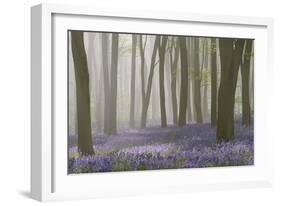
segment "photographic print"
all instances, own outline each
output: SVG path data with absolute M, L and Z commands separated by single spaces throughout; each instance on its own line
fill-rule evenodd
M 198 36 L 187 36 L 119 33 L 115 32 L 85 31 L 69 30 L 67 35 L 68 39 L 68 167 L 68 174 L 74 174 L 104 172 L 190 168 L 200 168 L 253 165 L 254 159 L 254 39 L 250 39 Z

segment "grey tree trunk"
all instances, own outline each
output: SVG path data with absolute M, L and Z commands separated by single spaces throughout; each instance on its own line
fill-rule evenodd
M 136 64 L 136 51 L 137 41 L 137 37 L 136 35 L 132 35 L 132 50 L 131 67 L 131 86 L 130 107 L 130 127 L 133 128 L 135 127 L 135 82 Z
M 159 82 L 160 98 L 160 102 L 161 120 L 161 127 L 166 127 L 167 125 L 166 111 L 165 104 L 165 96 L 164 79 L 164 68 L 165 56 L 167 40 L 168 37 L 166 36 L 162 36 L 161 39 L 159 49 Z
M 111 59 L 111 75 L 110 83 L 111 81 L 110 87 L 111 85 L 110 92 L 110 105 L 109 112 L 110 110 L 109 116 L 110 114 L 110 120 L 109 118 L 110 124 L 109 133 L 112 134 L 116 134 L 117 132 L 117 84 L 118 62 L 118 50 L 119 40 L 119 36 L 117 33 L 113 33 L 112 36 L 112 40 Z
M 147 87 L 146 91 L 144 91 L 143 105 L 142 107 L 141 124 L 141 128 L 145 128 L 146 127 L 147 113 L 149 105 L 151 93 L 152 87 L 153 73 L 154 75 L 155 62 L 157 50 L 159 46 L 160 41 L 160 37 L 158 35 L 155 39 L 154 47 L 153 50 L 151 59 L 150 70 L 148 80 Z
M 103 77 L 102 61 L 100 61 L 96 68 L 97 68 L 97 72 L 95 76 L 95 81 L 97 82 L 97 86 L 96 95 L 97 95 L 96 100 L 96 108 L 97 124 L 96 122 L 98 132 L 102 132 L 103 130 L 103 126 L 104 104 L 104 96 L 103 85 L 103 81 L 101 81 Z M 101 47 L 99 47 L 99 49 L 97 52 L 97 54 L 99 54 L 98 58 L 100 59 L 102 52 Z M 98 42 L 101 43 L 101 35 L 103 34 L 99 34 L 98 36 L 97 34 Z
M 102 58 L 103 68 L 104 86 L 104 127 L 104 133 L 108 134 L 110 133 L 109 128 L 109 122 L 110 116 L 109 118 L 110 112 L 109 114 L 110 102 L 110 88 L 109 75 L 109 71 L 108 60 L 109 62 L 108 53 L 109 55 L 108 35 L 107 33 L 103 33 L 102 36 Z
M 196 114 L 196 121 L 197 123 L 201 123 L 203 122 L 202 118 L 201 99 L 201 81 L 200 62 L 199 57 L 200 53 L 199 42 L 199 38 L 194 38 L 194 50 L 195 54 L 194 61 L 194 102 L 196 103 L 194 103 Z
M 250 126 L 251 124 L 251 109 L 250 104 L 249 89 L 250 91 L 249 84 L 250 66 L 252 47 L 252 40 L 246 40 L 246 43 L 245 52 L 243 56 L 243 60 L 241 64 L 241 68 L 242 86 L 242 125 L 246 126 Z
M 142 103 L 142 107 L 143 109 L 145 102 L 144 104 L 145 98 L 145 70 L 144 72 L 145 68 L 145 49 L 143 45 L 143 36 L 141 35 L 139 35 L 139 45 L 141 61 L 140 75 L 141 77 L 141 93 Z
M 171 65 L 169 57 L 169 53 L 167 51 L 165 54 L 164 72 L 165 82 L 166 100 L 166 108 L 168 108 L 166 112 L 167 120 L 168 124 L 172 119 L 172 103 L 171 90 L 170 86 L 171 84 L 170 71 Z M 168 41 L 167 43 L 167 48 L 168 46 Z M 167 50 L 170 50 L 168 47 Z M 169 41 L 169 36 L 168 39 Z
M 181 78 L 180 97 L 179 112 L 179 116 L 178 125 L 181 126 L 185 125 L 186 123 L 186 116 L 187 102 L 187 98 L 188 80 L 188 65 L 187 54 L 186 41 L 186 37 L 179 37 L 181 62 Z
M 190 50 L 190 45 L 191 45 L 190 43 L 191 39 L 192 38 L 188 37 L 185 39 L 187 40 L 186 43 L 187 51 L 188 67 L 188 78 L 187 95 L 187 122 L 191 122 L 192 120 L 191 102 L 190 93 L 190 83 L 191 81 L 189 80 L 190 76 L 191 58 L 191 52 L 194 52 Z
M 227 141 L 233 138 L 234 134 L 234 116 L 235 94 L 239 67 L 241 63 L 243 49 L 245 40 L 241 39 L 219 38 L 219 44 L 221 60 L 221 78 L 219 90 L 218 95 L 218 110 L 217 131 L 216 135 L 218 141 Z
M 77 111 L 78 136 L 78 150 L 81 154 L 85 155 L 94 154 L 92 139 L 91 130 L 90 102 L 89 79 L 89 74 L 85 49 L 84 44 L 83 32 L 73 31 L 72 30 L 71 35 L 72 53 L 73 57 L 75 72 L 76 87 Z
M 178 110 L 177 105 L 177 90 L 176 92 L 177 84 L 177 70 L 179 58 L 179 45 L 178 40 L 177 38 L 173 38 L 172 41 L 170 53 L 171 71 L 171 92 L 173 116 L 173 124 L 176 125 L 177 125 L 178 121 L 178 117 L 177 110 Z M 173 56 L 173 50 L 174 52 L 174 59 Z
M 203 62 L 204 67 L 203 68 L 204 72 L 202 73 L 203 85 L 203 100 L 202 104 L 203 114 L 204 121 L 208 119 L 209 114 L 208 109 L 208 79 L 209 61 L 209 39 L 206 39 L 204 52 L 203 55 L 204 55 Z
M 217 57 L 217 53 L 216 49 L 217 47 L 215 38 L 212 38 L 211 43 L 211 126 L 214 127 L 216 126 L 217 118 L 217 63 L 216 59 Z

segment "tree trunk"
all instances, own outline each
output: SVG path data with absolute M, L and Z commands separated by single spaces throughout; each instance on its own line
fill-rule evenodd
M 171 92 L 173 116 L 173 124 L 176 125 L 177 125 L 178 121 L 177 106 L 177 90 L 176 92 L 177 84 L 177 71 L 179 56 L 179 46 L 178 39 L 176 38 L 174 39 L 172 39 L 172 43 L 170 53 L 171 71 Z M 174 51 L 174 59 L 173 56 L 173 49 Z
M 145 49 L 143 45 L 143 39 L 142 35 L 139 35 L 139 45 L 141 61 L 140 75 L 141 77 L 141 94 L 142 104 L 142 108 L 144 107 L 145 95 L 145 70 L 144 72 L 145 68 L 144 69 L 145 65 Z
M 111 76 L 110 83 L 111 81 L 110 96 L 110 109 L 109 107 L 110 115 L 110 120 L 109 118 L 110 124 L 109 133 L 115 135 L 117 132 L 117 83 L 118 63 L 118 48 L 119 36 L 117 33 L 113 33 L 112 36 L 112 40 L 111 59 Z
M 143 104 L 142 108 L 141 123 L 141 128 L 145 128 L 146 126 L 147 115 L 147 111 L 149 106 L 150 99 L 152 87 L 153 73 L 154 75 L 155 62 L 157 50 L 159 46 L 160 37 L 158 36 L 156 36 L 153 50 L 152 54 L 150 67 L 150 71 L 148 79 L 147 87 L 146 92 L 144 90 Z
M 161 127 L 166 127 L 167 125 L 166 111 L 165 104 L 165 96 L 164 79 L 164 69 L 165 55 L 167 40 L 167 36 L 162 36 L 161 39 L 161 41 L 159 49 L 159 82 L 160 98 L 160 102 L 161 120 Z
M 204 55 L 202 65 L 204 65 L 202 69 L 203 73 L 202 71 L 203 89 L 203 97 L 202 102 L 203 116 L 204 122 L 208 117 L 208 96 L 208 76 L 209 58 L 209 39 L 205 39 L 205 43 L 204 47 L 203 54 Z
M 196 122 L 198 123 L 202 123 L 202 118 L 201 99 L 201 80 L 200 65 L 199 54 L 200 56 L 199 39 L 200 38 L 194 38 L 194 44 L 195 50 L 194 48 L 195 54 L 194 61 L 194 99 L 195 105 L 194 103 L 196 114 Z
M 78 150 L 82 155 L 94 154 L 93 147 L 91 131 L 90 103 L 89 78 L 89 74 L 85 49 L 84 45 L 83 32 L 72 31 L 71 34 L 72 52 L 74 64 L 75 72 L 76 86 L 77 106 L 78 140 Z
M 166 112 L 167 120 L 167 122 L 168 124 L 170 120 L 171 122 L 172 116 L 172 102 L 171 87 L 170 89 L 171 82 L 170 73 L 171 63 L 169 57 L 169 53 L 167 52 L 166 51 L 165 56 L 164 70 L 165 82 L 166 100 L 166 107 L 168 108 Z M 168 47 L 167 50 L 170 50 Z M 168 46 L 168 42 L 167 40 L 167 44 Z
M 179 112 L 179 116 L 178 125 L 181 126 L 185 125 L 186 123 L 186 116 L 187 102 L 187 98 L 188 80 L 188 65 L 187 54 L 186 41 L 186 37 L 179 37 L 180 47 L 181 65 L 181 78 L 180 97 Z
M 98 132 L 102 132 L 103 128 L 103 118 L 104 112 L 103 114 L 104 109 L 103 106 L 104 108 L 103 85 L 103 81 L 101 81 L 103 77 L 103 74 L 102 61 L 99 61 L 99 64 L 97 64 L 96 69 L 97 72 L 95 76 L 95 80 L 97 84 L 96 96 L 96 108 L 97 124 L 96 122 Z M 100 58 L 102 54 L 101 45 L 97 51 L 96 49 L 96 54 L 100 56 L 97 56 L 97 59 L 102 59 Z M 102 34 L 98 34 L 100 35 L 97 35 L 98 41 L 100 44 Z
M 137 41 L 137 37 L 136 35 L 132 35 L 132 50 L 131 67 L 131 88 L 130 105 L 130 127 L 133 128 L 135 127 L 135 79 L 136 61 L 136 51 Z
M 109 34 L 105 33 L 103 34 L 102 35 L 102 59 L 103 65 L 104 89 L 104 133 L 109 134 L 109 123 L 110 123 L 109 118 L 110 112 L 109 114 L 110 102 L 110 88 L 109 79 L 109 75 L 108 60 L 109 62 L 108 53 L 109 53 L 108 48 L 108 35 Z
M 236 87 L 239 67 L 241 62 L 243 49 L 245 40 L 241 39 L 234 39 L 220 38 L 219 42 L 221 65 L 221 78 L 219 90 L 218 95 L 218 109 L 217 132 L 217 139 L 220 143 L 220 141 L 227 141 L 233 138 L 234 134 L 234 115 L 235 93 Z
M 243 62 L 241 63 L 241 67 L 242 87 L 242 125 L 246 126 L 250 126 L 251 124 L 251 112 L 249 96 L 249 90 L 250 92 L 249 84 L 250 66 L 252 47 L 252 40 L 246 40 L 246 43 L 245 52 L 243 56 Z
M 217 49 L 216 43 L 216 39 L 214 38 L 212 38 L 211 43 L 211 126 L 214 127 L 216 126 L 217 120 L 217 64 L 216 57 L 217 59 L 217 54 L 216 47 Z

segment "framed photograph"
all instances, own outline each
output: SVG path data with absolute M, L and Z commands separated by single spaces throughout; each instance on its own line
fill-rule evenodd
M 273 74 L 272 59 L 272 20 L 268 18 L 203 15 L 169 12 L 132 11 L 47 4 L 31 7 L 32 87 L 32 110 L 31 193 L 33 198 L 42 201 L 89 198 L 158 193 L 165 193 L 272 186 L 273 144 L 273 133 L 270 128 L 269 118 L 272 114 L 270 93 Z

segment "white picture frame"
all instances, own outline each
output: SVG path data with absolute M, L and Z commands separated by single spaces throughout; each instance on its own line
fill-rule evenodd
M 268 187 L 273 185 L 273 133 L 267 120 L 273 111 L 269 109 L 271 104 L 271 96 L 270 91 L 272 87 L 273 71 L 273 23 L 272 19 L 267 18 L 193 14 L 172 12 L 168 13 L 163 13 L 148 11 L 132 11 L 110 8 L 94 8 L 90 7 L 50 4 L 41 4 L 31 8 L 31 83 L 31 111 L 31 197 L 40 201 L 76 199 L 158 193 L 164 193 L 213 190 L 218 189 L 235 189 L 249 187 Z M 65 143 L 67 138 L 65 125 L 67 120 L 65 102 L 67 98 L 66 87 L 67 76 L 65 72 L 67 60 L 66 52 L 67 38 L 66 32 L 68 29 L 113 31 L 176 34 L 183 34 L 203 36 L 237 37 L 254 38 L 255 42 L 255 161 L 255 166 L 194 169 L 183 169 L 159 171 L 128 172 L 72 175 L 68 175 L 66 164 L 67 147 Z

